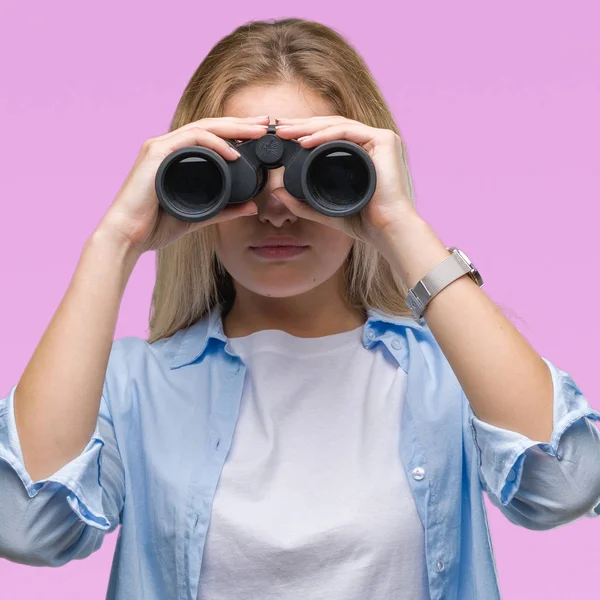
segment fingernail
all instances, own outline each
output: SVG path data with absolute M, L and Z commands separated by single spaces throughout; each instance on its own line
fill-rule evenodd
M 231 155 L 236 157 L 236 158 L 241 156 L 241 155 L 235 148 L 231 147 L 229 149 Z

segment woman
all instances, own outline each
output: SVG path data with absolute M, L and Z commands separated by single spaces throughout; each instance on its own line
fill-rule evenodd
M 500 597 L 481 489 L 511 521 L 532 529 L 549 529 L 594 512 L 600 501 L 600 444 L 594 411 L 569 375 L 536 353 L 481 289 L 473 270 L 455 275 L 422 310 L 408 307 L 409 290 L 446 259 L 455 258 L 416 211 L 403 142 L 375 82 L 358 54 L 335 31 L 314 22 L 289 19 L 245 24 L 215 46 L 188 83 L 168 133 L 146 141 L 117 197 L 87 242 L 63 300 L 20 379 L 0 405 L 0 555 L 24 564 L 57 566 L 97 551 L 105 534 L 121 525 L 107 597 L 118 599 L 326 598 L 330 600 L 385 599 L 491 599 Z M 254 201 L 227 207 L 210 220 L 192 224 L 174 219 L 160 209 L 154 191 L 154 175 L 162 159 L 177 148 L 194 144 L 210 147 L 228 160 L 236 159 L 225 139 L 259 138 L 278 117 L 278 135 L 312 147 L 331 139 L 347 139 L 363 146 L 377 167 L 377 192 L 358 216 L 328 218 L 290 195 L 283 186 L 283 167 L 270 172 L 267 186 Z M 140 255 L 157 249 L 158 267 L 149 340 L 127 337 L 113 342 L 118 309 L 127 281 Z

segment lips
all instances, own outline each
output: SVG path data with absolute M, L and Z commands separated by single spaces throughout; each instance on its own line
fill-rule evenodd
M 249 246 L 254 249 L 271 248 L 304 248 L 308 247 L 307 245 L 293 244 L 263 244 L 265 245 L 255 246 Z
M 290 259 L 294 257 L 302 255 L 308 248 L 308 246 L 288 245 L 282 245 L 274 246 L 265 245 L 258 247 L 250 247 L 251 252 L 255 255 L 264 259 L 275 259 L 279 260 L 286 259 Z
M 298 240 L 294 238 L 288 237 L 270 237 L 272 238 L 267 238 L 255 244 L 249 246 L 253 249 L 262 248 L 304 248 L 308 246 L 302 243 Z

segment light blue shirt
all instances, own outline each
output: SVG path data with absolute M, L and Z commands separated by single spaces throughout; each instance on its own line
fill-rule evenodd
M 195 600 L 213 499 L 234 433 L 246 367 L 228 346 L 219 312 L 214 312 L 187 329 L 151 344 L 138 337 L 126 337 L 113 342 L 96 428 L 83 452 L 48 478 L 34 482 L 24 467 L 13 411 L 15 385 L 0 405 L 0 556 L 23 564 L 56 566 L 87 557 L 101 546 L 105 534 L 120 526 L 107 599 Z M 398 447 L 424 529 L 428 577 L 431 600 L 500 598 L 482 490 L 510 521 L 531 529 L 549 529 L 600 512 L 600 434 L 592 420 L 600 420 L 600 413 L 592 409 L 571 377 L 544 357 L 554 383 L 554 431 L 549 445 L 483 422 L 474 416 L 458 380 L 424 320 L 388 316 L 370 309 L 362 338 L 365 348 L 390 353 L 408 377 Z

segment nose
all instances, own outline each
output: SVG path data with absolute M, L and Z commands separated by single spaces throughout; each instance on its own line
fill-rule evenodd
M 263 190 L 255 200 L 258 210 L 258 219 L 263 223 L 269 222 L 276 227 L 282 227 L 285 223 L 292 224 L 299 218 L 287 208 L 277 197 L 273 195 L 272 191 L 278 188 L 284 187 L 283 179 L 284 167 L 279 168 L 267 170 L 268 180 Z

